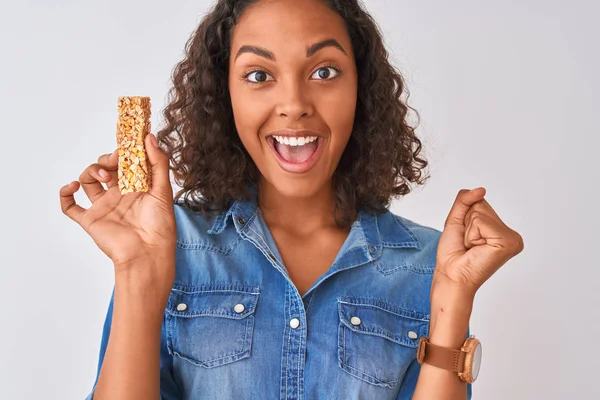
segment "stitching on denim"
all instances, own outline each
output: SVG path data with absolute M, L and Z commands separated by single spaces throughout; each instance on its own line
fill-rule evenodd
M 204 366 L 208 368 L 212 365 L 212 366 L 216 366 L 218 362 L 226 358 L 233 358 L 230 362 L 234 362 L 242 358 L 233 359 L 236 357 L 248 351 L 247 338 L 248 327 L 249 327 L 251 322 L 250 320 L 251 317 L 247 319 L 245 326 L 243 344 L 242 342 L 241 350 L 232 352 L 219 357 L 204 360 L 200 360 L 190 356 L 189 357 L 182 354 L 175 350 L 174 345 L 171 344 L 172 349 L 172 353 L 175 354 L 181 358 L 191 362 L 195 364 Z
M 345 365 L 347 358 L 346 351 L 347 347 L 346 334 L 346 328 L 341 321 L 340 324 L 342 329 L 343 339 L 343 362 Z
M 188 357 L 176 351 L 172 352 L 181 358 L 190 362 L 196 365 L 201 365 L 207 368 L 210 368 L 218 365 L 216 363 L 226 358 L 232 358 L 244 352 L 243 351 L 229 354 L 216 358 L 206 360 L 202 361 L 191 357 Z M 234 359 L 229 362 L 234 362 L 242 358 L 237 358 L 239 359 Z
M 315 293 L 318 288 L 317 286 L 314 290 L 313 288 L 313 292 L 309 301 L 309 303 L 307 307 L 306 314 L 308 314 L 311 307 L 314 299 L 315 297 Z
M 174 321 L 170 315 L 167 315 L 168 322 L 167 323 L 167 346 L 170 351 L 171 355 L 172 354 L 174 353 L 173 342 L 173 328 L 172 326 Z
M 363 242 L 363 243 L 367 244 L 367 240 L 365 234 L 365 230 L 362 221 L 362 217 L 360 213 L 358 214 L 361 227 L 360 232 L 360 236 L 362 236 Z M 364 249 L 362 245 L 359 247 L 363 248 L 363 252 L 364 250 Z
M 248 224 L 246 226 L 250 227 L 248 229 L 252 231 L 264 246 L 264 248 L 266 248 L 270 249 L 270 248 L 266 242 L 260 234 L 256 231 Z M 263 251 L 263 247 L 262 246 L 258 246 L 261 248 L 261 252 L 265 255 L 266 258 L 274 262 L 275 262 L 275 264 L 279 265 L 277 259 L 272 259 Z
M 174 282 L 172 290 L 183 292 L 187 294 L 192 294 L 215 291 L 234 292 L 238 291 L 242 293 L 255 294 L 260 293 L 260 285 L 251 285 L 238 282 L 225 281 L 221 282 L 214 282 L 209 284 L 191 285 Z
M 378 330 L 357 329 L 351 326 L 347 322 L 345 318 L 342 323 L 348 328 L 352 331 L 361 334 L 380 337 L 390 341 L 397 344 L 407 347 L 416 348 L 418 344 L 411 341 L 406 340 L 404 335 L 391 335 L 385 332 Z M 422 326 L 418 331 L 422 332 Z
M 242 345 L 242 351 L 244 352 L 248 350 L 247 347 L 247 343 L 246 343 L 248 339 L 247 338 L 248 332 L 251 322 L 251 318 L 253 318 L 253 316 L 249 316 L 246 320 L 245 328 L 244 333 Z
M 363 380 L 368 381 L 366 382 L 393 387 L 399 380 L 399 379 L 388 381 L 383 381 L 377 378 L 372 376 L 361 370 L 344 363 L 344 366 L 348 369 L 353 371 L 348 371 L 351 375 Z M 355 371 L 360 374 L 361 374 L 361 376 L 350 373 L 354 371 Z M 372 382 L 368 380 L 369 379 L 373 381 Z M 368 379 L 365 379 L 366 376 Z
M 176 317 L 187 318 L 187 319 L 196 317 L 209 316 L 213 316 L 225 318 L 229 319 L 238 320 L 244 319 L 253 313 L 253 308 L 252 311 L 248 310 L 249 311 L 239 314 L 235 313 L 235 315 L 230 312 L 203 311 L 197 312 L 176 312 L 169 310 L 167 310 L 171 315 Z
M 338 303 L 343 304 L 360 307 L 370 307 L 379 309 L 393 314 L 398 316 L 420 321 L 429 321 L 429 314 L 422 313 L 417 311 L 408 310 L 374 298 L 351 296 L 342 296 L 338 298 Z M 383 308 L 380 304 L 386 305 L 389 309 Z M 353 302 L 350 300 L 355 300 L 358 302 Z M 423 318 L 419 318 L 419 316 L 423 316 Z
M 378 245 L 381 245 L 381 236 L 378 225 L 378 219 L 379 219 L 377 215 L 376 214 L 374 218 L 375 224 L 375 229 L 377 236 L 376 236 L 378 241 L 379 241 Z M 376 253 L 372 255 L 372 259 L 375 257 L 379 258 L 382 254 L 382 249 L 376 247 L 377 252 Z
M 393 248 L 418 248 L 418 246 L 413 243 L 403 242 L 398 243 L 396 242 L 383 241 L 381 242 L 384 247 Z
M 302 354 L 302 350 L 304 346 L 304 337 L 306 336 L 307 332 L 307 323 L 306 323 L 302 325 L 302 327 L 303 332 L 300 336 L 300 342 L 298 350 L 297 380 L 298 386 L 298 397 L 300 400 L 301 387 L 304 385 L 301 385 L 301 369 Z M 307 319 L 305 314 L 305 316 L 305 322 Z
M 231 242 L 225 247 L 218 247 L 210 244 L 200 243 L 191 243 L 185 242 L 178 238 L 176 244 L 180 249 L 186 250 L 209 251 L 219 253 L 225 255 L 231 254 L 238 244 L 240 240 L 239 235 L 235 240 Z
M 298 398 L 300 398 L 300 373 L 300 360 L 301 356 L 300 353 L 302 346 L 302 336 L 304 335 L 300 335 L 300 342 L 298 346 L 297 366 L 297 384 L 298 390 L 297 395 L 298 393 Z
M 388 274 L 399 270 L 405 270 L 416 274 L 427 275 L 432 274 L 435 268 L 435 265 L 432 266 L 416 264 L 403 264 L 384 271 Z
M 172 288 L 172 291 L 185 294 L 187 295 L 191 295 L 205 293 L 233 293 L 248 294 L 253 296 L 254 297 L 260 294 L 260 292 L 251 292 L 240 290 L 219 289 L 211 290 L 201 290 L 193 292 L 189 292 L 175 288 Z
M 288 384 L 289 356 L 289 349 L 291 337 L 291 328 L 289 324 L 290 323 L 286 324 L 286 328 L 288 333 L 288 342 L 286 350 L 286 359 L 285 374 L 286 398 L 288 394 Z M 286 289 L 286 309 L 289 300 L 288 295 L 288 289 Z M 288 314 L 289 318 L 290 314 Z

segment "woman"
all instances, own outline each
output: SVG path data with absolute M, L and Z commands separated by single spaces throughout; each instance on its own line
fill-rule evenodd
M 103 155 L 60 193 L 63 212 L 83 227 L 115 264 L 115 287 L 106 319 L 95 388 L 88 398 L 107 399 L 171 399 L 462 399 L 471 397 L 471 387 L 459 379 L 456 373 L 416 361 L 419 338 L 427 336 L 432 344 L 460 349 L 466 338 L 475 292 L 499 267 L 523 248 L 521 237 L 501 222 L 484 198 L 485 189 L 459 191 L 442 233 L 389 212 L 391 198 L 409 193 L 409 183 L 423 184 L 426 161 L 420 157 L 421 143 L 406 120 L 408 106 L 399 98 L 404 88 L 402 77 L 389 63 L 376 24 L 355 0 L 219 1 L 202 22 L 186 46 L 186 57 L 174 71 L 172 98 L 164 113 L 167 124 L 156 137 L 149 135 L 146 143 L 153 173 L 151 192 L 120 195 L 116 181 L 117 153 Z M 75 203 L 73 195 L 81 185 L 93 204 L 86 211 Z M 181 189 L 173 206 L 169 161 Z

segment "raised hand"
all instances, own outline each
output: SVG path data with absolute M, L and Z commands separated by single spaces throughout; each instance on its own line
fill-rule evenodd
M 112 153 L 100 156 L 97 162 L 87 167 L 80 176 L 78 181 L 74 181 L 60 189 L 60 202 L 63 213 L 81 226 L 93 239 L 98 246 L 114 263 L 117 271 L 144 265 L 146 261 L 159 262 L 164 259 L 165 268 L 174 269 L 174 260 L 176 237 L 172 190 L 169 178 L 169 161 L 167 155 L 159 148 L 155 135 L 149 134 L 146 138 L 145 145 L 152 171 L 152 186 L 148 192 L 137 192 L 121 195 L 117 182 L 117 170 L 118 156 L 116 150 Z M 75 202 L 74 193 L 78 191 L 81 186 L 92 204 L 90 208 L 84 209 Z M 154 275 L 161 274 L 161 278 L 174 276 L 174 271 L 147 271 Z
M 478 188 L 471 191 L 465 189 L 460 190 L 445 222 L 445 226 L 438 245 L 434 279 L 446 281 L 465 291 L 473 294 L 503 265 L 510 259 L 521 252 L 524 247 L 523 240 L 520 234 L 506 226 L 487 201 L 483 198 L 486 192 L 485 188 Z

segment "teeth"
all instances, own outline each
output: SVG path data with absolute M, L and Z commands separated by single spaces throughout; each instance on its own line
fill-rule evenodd
M 273 138 L 277 141 L 282 144 L 293 146 L 301 146 L 314 141 L 318 138 L 315 136 L 304 137 L 300 137 L 276 136 L 274 134 Z

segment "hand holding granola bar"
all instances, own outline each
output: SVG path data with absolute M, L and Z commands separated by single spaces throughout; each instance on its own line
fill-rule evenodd
M 101 250 L 114 262 L 116 272 L 143 266 L 150 269 L 143 274 L 165 281 L 166 288 L 170 286 L 169 280 L 174 279 L 174 265 L 176 234 L 172 189 L 169 177 L 169 161 L 167 155 L 159 148 L 155 136 L 149 133 L 149 97 L 119 97 L 119 118 L 117 126 L 118 148 L 113 153 L 101 155 L 96 163 L 89 165 L 81 174 L 78 181 L 74 181 L 60 189 L 60 202 L 63 213 L 76 222 L 91 236 Z M 93 205 L 85 210 L 75 202 L 74 194 L 81 186 Z

